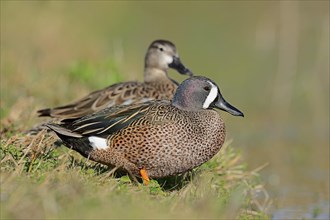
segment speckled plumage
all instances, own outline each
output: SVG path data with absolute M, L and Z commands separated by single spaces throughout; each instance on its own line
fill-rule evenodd
M 72 148 L 91 160 L 105 164 L 123 168 L 138 177 L 143 168 L 150 177 L 156 178 L 174 175 L 194 168 L 211 159 L 220 149 L 225 139 L 225 125 L 219 114 L 211 108 L 219 106 L 220 101 L 225 107 L 220 108 L 234 115 L 243 116 L 241 112 L 224 101 L 219 90 L 218 93 L 219 97 L 215 97 L 212 104 L 204 108 L 200 107 L 209 96 L 211 81 L 204 77 L 192 77 L 181 84 L 176 94 L 175 101 L 152 101 L 139 104 L 109 108 L 76 120 L 64 120 L 61 125 L 52 124 L 48 126 L 54 130 L 67 146 Z M 91 146 L 88 137 L 92 136 L 106 138 L 107 149 L 96 149 Z M 186 104 L 177 99 L 181 94 L 190 96 L 184 97 L 182 101 L 191 101 L 192 105 Z
M 145 61 L 144 82 L 130 82 L 118 83 L 97 91 L 93 92 L 71 104 L 53 108 L 42 109 L 38 111 L 39 116 L 45 116 L 62 119 L 69 118 L 77 118 L 100 110 L 109 107 L 120 105 L 127 105 L 137 103 L 141 103 L 152 100 L 160 100 L 164 99 L 168 100 L 172 99 L 178 84 L 178 83 L 168 77 L 167 71 L 170 67 L 182 74 L 192 75 L 192 72 L 182 64 L 178 56 L 175 46 L 172 42 L 164 40 L 155 40 L 149 47 L 145 57 Z

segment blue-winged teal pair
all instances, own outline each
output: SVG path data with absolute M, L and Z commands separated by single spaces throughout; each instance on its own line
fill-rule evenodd
M 212 158 L 220 149 L 225 139 L 225 125 L 219 114 L 212 108 L 218 108 L 237 116 L 244 116 L 241 112 L 226 102 L 222 96 L 219 89 L 215 83 L 206 77 L 191 77 L 183 82 L 177 89 L 172 102 L 163 100 L 146 102 L 138 104 L 108 108 L 75 120 L 64 120 L 61 125 L 52 124 L 48 127 L 55 131 L 65 144 L 89 159 L 105 164 L 123 168 L 135 176 L 141 176 L 147 185 L 150 177 L 156 178 L 169 176 L 184 172 L 198 166 Z
M 169 176 L 185 172 L 198 166 L 212 158 L 220 149 L 225 139 L 225 125 L 219 114 L 213 108 L 217 108 L 226 111 L 235 116 L 243 116 L 243 113 L 225 101 L 216 83 L 206 77 L 198 76 L 193 76 L 182 82 L 177 89 L 172 100 L 155 100 L 126 105 L 109 107 L 94 113 L 79 118 L 62 120 L 61 124 L 51 124 L 47 126 L 56 133 L 67 147 L 71 148 L 87 158 L 100 163 L 122 168 L 134 176 L 142 177 L 145 183 L 149 183 L 149 177 L 156 178 Z M 154 42 L 149 48 L 149 51 L 159 48 L 160 44 Z M 182 65 L 182 72 L 189 71 Z M 148 58 L 146 58 L 146 67 L 148 67 Z M 165 67 L 162 73 L 166 73 Z

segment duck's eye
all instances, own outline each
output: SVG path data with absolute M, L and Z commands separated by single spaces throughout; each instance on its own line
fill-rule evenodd
M 161 47 L 158 49 L 163 52 L 165 50 Z
M 207 87 L 207 86 L 203 88 L 205 91 L 210 91 L 210 87 Z

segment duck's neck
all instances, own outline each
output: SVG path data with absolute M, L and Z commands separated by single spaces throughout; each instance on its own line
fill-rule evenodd
M 172 81 L 168 76 L 167 72 L 164 70 L 157 68 L 147 67 L 149 68 L 145 68 L 144 75 L 144 81 L 147 82 L 164 82 L 168 81 L 170 82 Z

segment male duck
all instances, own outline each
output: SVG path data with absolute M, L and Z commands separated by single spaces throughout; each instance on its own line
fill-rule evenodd
M 165 40 L 157 40 L 152 42 L 148 49 L 145 57 L 144 82 L 130 82 L 118 83 L 97 91 L 95 91 L 80 99 L 70 104 L 53 108 L 42 109 L 38 111 L 39 116 L 47 116 L 60 119 L 67 118 L 77 118 L 99 110 L 117 105 L 126 105 L 136 103 L 140 103 L 151 100 L 172 99 L 178 83 L 168 77 L 167 71 L 170 67 L 182 74 L 192 75 L 192 72 L 183 65 L 179 57 L 175 46 L 172 42 Z
M 132 175 L 142 177 L 145 183 L 149 181 L 148 177 L 157 178 L 178 174 L 192 169 L 211 159 L 220 149 L 225 139 L 225 125 L 219 114 L 212 109 L 216 108 L 226 111 L 235 116 L 243 116 L 243 113 L 225 101 L 216 83 L 205 77 L 197 76 L 186 79 L 177 89 L 172 102 L 164 100 L 156 100 L 138 104 L 108 108 L 75 120 L 63 120 L 61 125 L 53 124 L 48 125 L 62 140 L 66 146 L 78 152 L 85 157 L 97 162 L 126 169 Z

